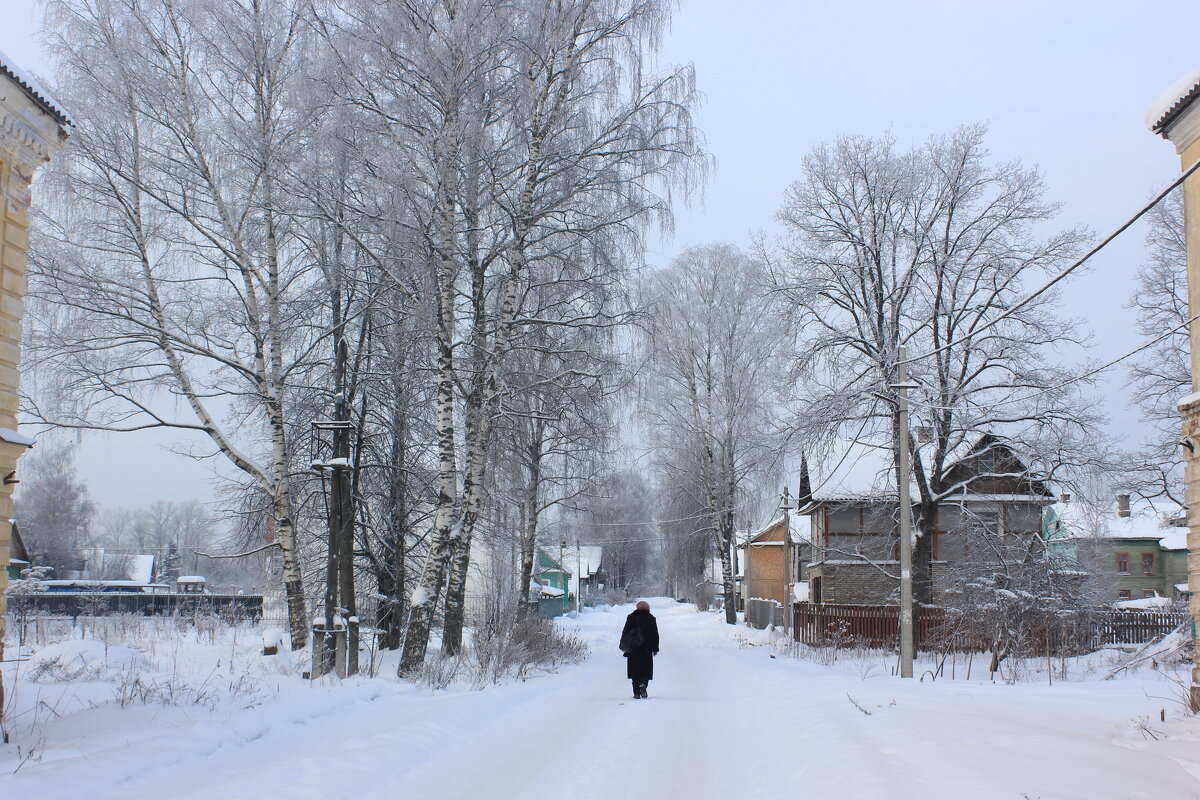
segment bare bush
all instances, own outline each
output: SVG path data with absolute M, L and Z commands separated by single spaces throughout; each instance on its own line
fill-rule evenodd
M 459 656 L 448 656 L 443 653 L 439 652 L 434 654 L 430 654 L 422 663 L 414 678 L 415 683 L 434 689 L 444 689 L 455 681 L 463 665 L 463 658 Z
M 589 653 L 588 645 L 577 637 L 562 630 L 549 621 L 541 619 L 528 619 L 511 627 L 488 630 L 483 628 L 475 633 L 471 651 L 473 680 L 477 684 L 498 683 L 506 677 L 525 678 L 533 668 L 551 670 L 562 664 L 577 663 L 586 659 Z
M 465 653 L 456 656 L 430 655 L 415 676 L 416 683 L 436 689 L 446 688 L 461 677 L 475 687 L 497 684 L 508 678 L 525 679 L 535 670 L 551 671 L 560 665 L 580 662 L 586 659 L 590 652 L 586 643 L 576 636 L 565 632 L 549 621 L 534 617 L 513 625 L 502 624 L 480 627 L 473 632 L 471 646 Z
M 215 708 L 222 699 L 239 703 L 246 708 L 260 704 L 264 697 L 257 684 L 245 674 L 230 678 L 227 683 L 214 680 L 215 672 L 200 683 L 192 683 L 177 675 L 161 678 L 148 677 L 139 672 L 126 672 L 114 691 L 114 698 L 121 707 L 137 704 L 156 704 L 176 706 L 201 706 L 211 709 Z

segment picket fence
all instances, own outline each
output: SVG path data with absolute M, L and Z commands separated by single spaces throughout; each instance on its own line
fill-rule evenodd
M 1169 633 L 1191 620 L 1186 612 L 1123 610 L 1098 610 L 1088 614 L 1062 618 L 1053 628 L 1029 631 L 1028 648 L 1039 653 L 1104 646 L 1114 644 L 1139 644 Z M 893 649 L 897 646 L 899 609 L 895 606 L 848 605 L 797 603 L 794 607 L 794 634 L 797 641 L 814 646 L 861 646 Z M 987 651 L 991 643 L 982 637 L 969 635 L 956 624 L 960 617 L 944 608 L 922 608 L 914 632 L 917 648 L 923 650 Z

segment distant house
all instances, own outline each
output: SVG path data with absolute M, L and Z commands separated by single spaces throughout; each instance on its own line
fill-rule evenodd
M 22 571 L 30 567 L 31 563 L 29 555 L 22 539 L 15 521 L 11 521 L 11 539 L 9 543 L 8 554 L 5 572 L 9 581 L 16 580 L 22 578 Z
M 547 597 L 561 598 L 562 607 L 564 611 L 569 608 L 571 598 L 570 589 L 572 572 L 543 549 L 539 547 L 535 554 L 533 580 L 537 587 L 540 594 Z
M 566 567 L 573 571 L 569 583 L 569 595 L 587 598 L 604 590 L 606 577 L 603 571 L 603 545 L 580 545 L 569 545 L 564 551 L 562 559 Z
M 742 600 L 755 599 L 769 599 L 783 604 L 787 574 L 784 564 L 784 520 L 782 516 L 773 520 L 738 544 L 744 569 L 741 584 Z M 792 544 L 791 580 L 796 586 L 807 580 L 813 550 L 810 538 L 811 517 L 800 515 L 789 515 L 787 526 Z
M 855 444 L 846 446 L 846 457 L 827 475 L 813 474 L 813 496 L 799 513 L 811 519 L 812 562 L 807 572 L 810 602 L 845 604 L 893 604 L 898 602 L 899 570 L 899 505 L 891 448 Z M 1008 443 L 993 435 L 982 435 L 953 460 L 945 475 L 953 489 L 940 500 L 934 521 L 931 569 L 935 604 L 946 593 L 949 567 L 969 557 L 968 541 L 973 531 L 986 531 L 1014 543 L 1026 541 L 1040 547 L 1042 509 L 1055 501 L 1044 482 L 1028 477 L 1029 469 Z M 914 485 L 911 495 L 914 502 L 918 496 Z
M 1186 529 L 1181 508 L 1170 514 L 1156 514 L 1147 509 L 1131 510 L 1127 496 L 1118 499 L 1112 508 L 1096 512 L 1079 503 L 1060 503 L 1047 511 L 1043 533 L 1050 552 L 1090 573 L 1107 578 L 1112 584 L 1112 601 L 1127 601 L 1153 598 L 1188 599 Z

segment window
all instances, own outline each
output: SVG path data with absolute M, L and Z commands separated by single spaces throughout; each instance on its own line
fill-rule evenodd
M 1142 573 L 1145 575 L 1154 575 L 1154 553 L 1141 553 L 1141 559 Z
M 1116 571 L 1120 574 L 1129 574 L 1129 553 L 1125 552 L 1118 552 L 1116 555 Z
M 838 507 L 828 509 L 826 533 L 835 535 L 840 534 L 848 534 L 857 535 L 861 533 L 860 520 L 860 510 L 856 507 Z
M 1001 530 L 1001 514 L 997 511 L 978 511 L 966 516 L 967 521 L 972 527 L 977 535 L 992 536 L 1000 534 Z
M 1156 591 L 1149 589 L 1143 589 L 1142 594 L 1143 598 L 1152 598 L 1156 596 Z
M 1131 599 L 1131 590 L 1118 590 L 1118 600 L 1127 600 Z

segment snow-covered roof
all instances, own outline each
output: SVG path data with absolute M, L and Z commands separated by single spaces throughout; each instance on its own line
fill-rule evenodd
M 1171 526 L 1165 530 L 1169 531 L 1162 538 L 1159 546 L 1166 550 L 1188 550 L 1187 535 L 1190 530 L 1186 527 Z
M 126 578 L 131 581 L 146 583 L 150 583 L 153 573 L 154 559 L 154 555 L 149 555 L 144 554 L 130 556 L 126 568 Z
M 811 542 L 811 517 L 801 514 L 790 514 L 789 519 L 789 530 L 791 541 L 797 544 Z M 759 537 L 769 534 L 783 522 L 782 514 L 750 535 L 749 531 L 739 547 L 754 546 L 754 547 L 775 545 L 779 547 L 783 544 L 782 540 L 776 540 L 758 541 Z
M 602 545 L 576 545 L 568 547 L 564 553 L 563 560 L 568 568 L 575 567 L 580 574 L 586 577 L 594 576 L 600 570 L 603 551 Z
M 1165 134 L 1166 127 L 1194 100 L 1200 96 L 1200 65 L 1177 80 L 1157 98 L 1146 114 L 1145 123 L 1154 132 Z
M 61 125 L 73 125 L 74 121 L 64 107 L 29 74 L 25 72 L 9 57 L 0 50 L 0 73 L 11 80 L 44 111 L 51 116 Z
M 1190 592 L 1188 583 L 1177 583 L 1173 585 L 1175 589 L 1180 592 Z
M 551 586 L 543 585 L 539 585 L 538 591 L 540 595 L 553 598 L 558 598 L 563 596 L 563 590 Z
M 820 501 L 841 501 L 888 498 L 896 498 L 892 451 L 890 446 L 872 444 L 860 441 L 842 443 L 833 447 L 829 456 L 819 463 L 813 462 L 809 465 L 813 499 Z
M 1179 514 L 1157 514 L 1148 508 L 1134 509 L 1129 517 L 1120 517 L 1114 509 L 1101 513 L 1096 513 L 1081 503 L 1057 503 L 1053 507 L 1058 516 L 1061 531 L 1066 535 L 1062 538 L 1155 539 L 1170 539 L 1173 544 L 1177 535 L 1186 536 L 1187 529 L 1171 526 L 1168 521 Z
M 1113 604 L 1114 608 L 1123 609 L 1144 610 L 1168 607 L 1172 605 L 1172 600 L 1159 596 L 1156 592 L 1155 596 L 1151 597 L 1119 601 Z
M 8 443 L 31 447 L 34 445 L 35 441 L 32 437 L 22 434 L 13 429 L 4 427 L 0 427 L 0 440 Z
M 207 579 L 203 576 L 183 575 L 176 578 L 176 582 L 180 584 L 191 583 L 205 583 Z

